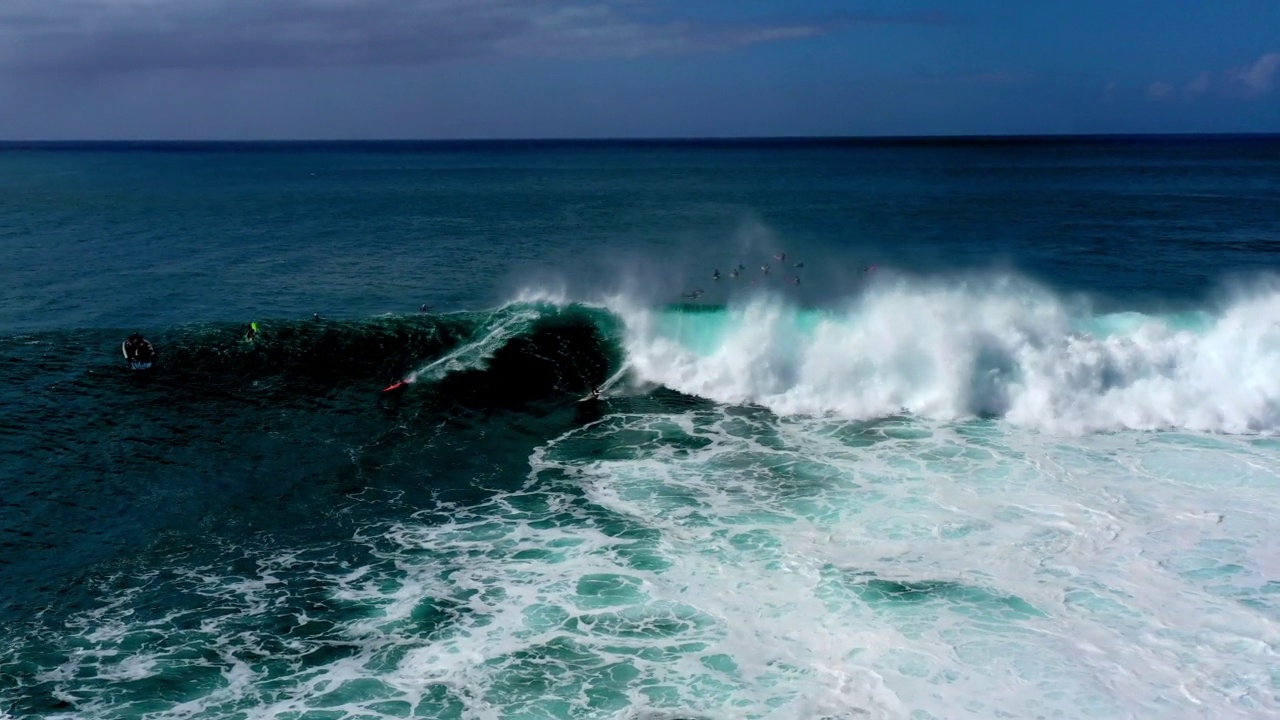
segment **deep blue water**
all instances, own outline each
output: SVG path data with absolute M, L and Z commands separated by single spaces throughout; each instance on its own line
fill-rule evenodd
M 1280 616 L 1273 519 L 1280 506 L 1280 294 L 1273 283 L 1280 240 L 1280 136 L 747 142 L 0 145 L 0 718 L 693 717 L 954 717 L 1005 712 L 1014 717 L 1264 717 L 1280 708 L 1273 629 Z M 145 374 L 125 369 L 118 343 L 137 330 L 155 342 L 160 361 Z M 577 401 L 607 380 L 604 402 Z
M 329 315 L 354 318 L 415 309 L 425 301 L 450 309 L 491 306 L 531 282 L 562 281 L 585 292 L 643 277 L 656 294 L 676 292 L 714 266 L 777 246 L 827 261 L 810 271 L 801 297 L 812 302 L 845 292 L 853 266 L 877 263 L 920 274 L 1007 266 L 1056 287 L 1134 301 L 1200 302 L 1227 276 L 1269 266 L 1276 237 L 1275 171 L 1280 139 L 1236 139 L 951 145 L 659 145 L 371 146 L 131 146 L 114 150 L 6 150 L 0 183 L 7 273 L 0 326 L 16 330 L 169 325 L 199 320 Z

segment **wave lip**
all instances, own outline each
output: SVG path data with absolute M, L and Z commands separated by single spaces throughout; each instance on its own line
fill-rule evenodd
M 1280 292 L 1262 292 L 1236 301 L 1217 314 L 1153 315 L 1131 312 L 1095 316 L 1030 283 L 1007 277 L 933 285 L 906 281 L 876 287 L 837 310 L 806 309 L 767 295 L 711 312 L 691 313 L 676 307 L 653 311 L 627 310 L 627 355 L 640 379 L 719 402 L 759 404 L 781 414 L 869 419 L 904 412 L 941 420 L 996 417 L 1039 430 L 1074 434 L 1125 429 L 1174 429 L 1240 434 L 1276 432 L 1280 421 Z

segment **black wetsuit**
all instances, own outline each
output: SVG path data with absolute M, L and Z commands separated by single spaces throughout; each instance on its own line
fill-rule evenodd
M 156 354 L 154 348 L 149 341 L 139 334 L 133 334 L 127 338 L 124 344 L 124 350 L 128 361 L 135 366 L 149 366 L 155 359 Z

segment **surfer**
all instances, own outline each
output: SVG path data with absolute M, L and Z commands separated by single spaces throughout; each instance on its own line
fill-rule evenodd
M 416 379 L 412 376 L 410 376 L 395 382 L 382 390 L 382 393 L 387 393 L 406 389 L 407 385 L 414 383 Z
M 697 289 L 692 292 L 683 294 L 682 297 L 693 299 L 696 299 L 702 296 L 705 292 L 701 289 Z
M 602 386 L 594 386 L 588 395 L 582 398 L 578 401 L 580 407 L 588 405 L 602 399 Z
M 254 341 L 259 331 L 256 321 L 251 323 L 244 337 L 245 341 L 250 342 Z
M 419 313 L 429 313 L 433 306 L 425 303 L 420 306 Z
M 713 273 L 713 279 L 714 281 L 718 281 L 721 279 L 721 275 L 718 269 L 715 269 Z
M 122 344 L 122 351 L 131 368 L 135 370 L 145 370 L 150 368 L 156 357 L 155 349 L 145 337 L 139 333 L 133 333 Z

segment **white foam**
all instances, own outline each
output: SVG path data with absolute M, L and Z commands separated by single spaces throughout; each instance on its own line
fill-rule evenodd
M 1235 594 L 1255 592 L 1275 564 L 1267 558 L 1266 515 L 1279 509 L 1275 492 L 1240 492 L 1236 480 L 1251 474 L 1250 463 L 1218 456 L 1218 487 L 1212 491 L 1154 475 L 1136 476 L 1110 457 L 1135 451 L 1132 438 L 1096 438 L 1096 446 L 1074 458 L 1027 439 L 1002 438 L 995 452 L 938 428 L 921 442 L 888 441 L 853 460 L 841 458 L 810 423 L 782 427 L 783 451 L 761 456 L 759 443 L 705 423 L 693 434 L 717 441 L 697 454 L 658 445 L 645 461 L 571 462 L 594 502 L 661 532 L 665 549 L 676 564 L 661 575 L 686 601 L 722 620 L 726 635 L 712 648 L 739 660 L 749 682 L 741 695 L 763 703 L 752 691 L 782 683 L 801 693 L 778 717 L 814 717 L 798 698 L 823 697 L 829 672 L 865 679 L 858 706 L 891 716 L 954 717 L 960 709 L 978 715 L 1127 717 L 1248 717 L 1278 709 L 1268 672 L 1279 636 L 1275 620 L 1238 604 Z M 940 588 L 937 596 L 889 607 L 847 593 L 869 578 Z M 1206 568 L 1240 567 L 1215 588 L 1174 565 L 1206 547 Z M 797 488 L 792 462 L 822 462 L 842 469 L 806 491 Z M 728 473 L 724 465 L 735 457 L 768 459 Z M 1250 507 L 1269 509 L 1228 529 L 1229 519 Z M 780 679 L 767 670 L 783 663 L 794 667 Z M 1205 524 L 1197 510 L 1228 519 Z M 992 616 L 1002 597 L 1017 599 Z M 1271 473 L 1278 469 L 1274 457 L 1262 459 Z M 936 458 L 902 464 L 920 453 Z M 1237 489 L 1224 499 L 1222 483 Z
M 1232 433 L 1273 433 L 1280 427 L 1280 292 L 1264 291 L 1239 300 L 1211 319 L 1205 328 L 1180 327 L 1176 318 L 1129 313 L 1122 317 L 1095 317 L 1030 284 L 1009 277 L 941 284 L 903 281 L 874 285 L 863 295 L 830 311 L 803 310 L 775 296 L 758 295 L 712 320 L 618 305 L 628 327 L 627 354 L 641 379 L 720 402 L 761 404 L 781 414 L 830 415 L 859 419 L 883 417 L 905 411 L 934 420 L 999 415 L 1020 426 L 1055 432 L 1080 433 L 1119 429 L 1183 429 Z
M 462 718 L 565 717 L 807 720 L 811 718 L 1084 717 L 1247 718 L 1280 712 L 1271 671 L 1280 659 L 1280 605 L 1265 587 L 1280 571 L 1272 518 L 1280 513 L 1277 449 L 1236 438 L 1183 435 L 1094 435 L 1067 444 L 993 423 L 889 422 L 869 426 L 719 408 L 680 415 L 614 415 L 568 433 L 534 452 L 527 486 L 476 506 L 445 506 L 359 531 L 347 546 L 256 553 L 227 547 L 225 563 L 143 578 L 93 611 L 77 615 L 55 639 L 75 649 L 62 667 L 39 678 L 47 692 L 74 704 L 58 718 L 113 717 L 141 683 L 172 670 L 215 669 L 221 682 L 176 686 L 189 695 L 145 718 L 277 717 L 323 710 L 341 718 L 455 714 Z M 156 594 L 185 601 L 159 619 L 135 616 L 137 604 Z

